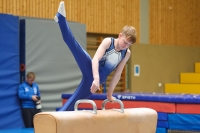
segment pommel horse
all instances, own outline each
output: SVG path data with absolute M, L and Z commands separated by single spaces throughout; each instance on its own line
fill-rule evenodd
M 83 99 L 84 100 L 79 100 L 75 103 L 74 107 L 75 111 L 50 112 L 43 112 L 39 113 L 34 116 L 34 129 L 35 133 L 156 133 L 157 117 L 157 113 L 155 110 L 148 108 L 134 108 L 124 109 L 124 105 L 123 105 L 122 101 L 118 100 L 113 101 L 120 104 L 120 109 L 105 109 L 105 105 L 109 102 L 107 99 L 103 101 L 102 106 L 102 110 L 97 110 L 95 102 L 91 100 Z M 84 110 L 78 111 L 78 105 L 81 103 L 89 103 L 93 105 L 93 110 Z

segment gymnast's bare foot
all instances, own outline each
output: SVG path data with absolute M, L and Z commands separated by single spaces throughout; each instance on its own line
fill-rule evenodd
M 61 1 L 58 8 L 58 13 L 62 15 L 64 17 L 66 17 L 65 7 L 64 2 L 65 1 Z M 59 21 L 58 17 L 59 16 L 55 15 L 54 19 L 57 23 Z

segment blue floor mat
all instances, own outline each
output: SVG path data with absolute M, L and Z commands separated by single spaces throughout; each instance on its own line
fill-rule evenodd
M 156 131 L 156 133 L 167 133 L 167 129 L 165 128 L 158 128 L 157 126 Z
M 0 130 L 0 133 L 34 133 L 34 128 L 22 128 L 18 129 L 10 129 Z

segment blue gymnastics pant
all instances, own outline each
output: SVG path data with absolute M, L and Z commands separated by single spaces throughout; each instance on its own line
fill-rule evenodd
M 58 22 L 62 35 L 63 38 L 65 42 L 69 48 L 73 55 L 82 73 L 82 79 L 79 85 L 74 93 L 62 107 L 59 111 L 73 111 L 75 102 L 80 99 L 85 99 L 89 97 L 92 93 L 90 92 L 90 88 L 92 84 L 93 80 L 92 68 L 92 64 L 90 55 L 85 51 L 77 41 L 73 35 L 67 22 L 65 17 L 64 17 L 59 13 L 55 14 L 58 18 Z M 100 79 L 105 79 L 105 77 L 104 76 L 100 74 Z

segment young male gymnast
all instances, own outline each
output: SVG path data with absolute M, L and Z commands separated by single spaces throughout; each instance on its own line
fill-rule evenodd
M 64 1 L 61 1 L 59 5 L 58 12 L 54 18 L 54 20 L 58 23 L 64 40 L 67 45 L 72 53 L 82 73 L 82 80 L 76 90 L 73 94 L 63 106 L 59 111 L 70 111 L 74 110 L 74 105 L 77 100 L 81 99 L 85 99 L 87 98 L 98 90 L 100 85 L 104 82 L 110 73 L 114 70 L 116 70 L 111 80 L 108 90 L 107 94 L 107 98 L 109 101 L 113 101 L 116 99 L 112 95 L 115 87 L 120 79 L 122 71 L 131 54 L 129 47 L 136 42 L 136 31 L 134 27 L 130 26 L 125 26 L 119 34 L 117 38 L 105 38 L 100 45 L 97 50 L 92 60 L 88 53 L 80 45 L 77 41 L 73 35 L 66 19 L 66 14 L 65 10 Z

